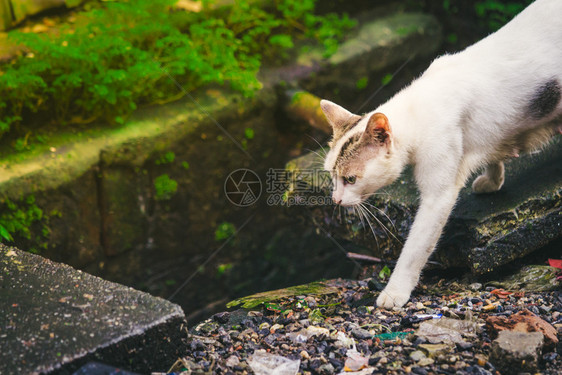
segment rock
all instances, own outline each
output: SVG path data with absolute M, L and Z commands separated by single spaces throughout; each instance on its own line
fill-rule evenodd
M 330 375 L 334 374 L 335 370 L 334 366 L 330 363 L 328 363 L 320 366 L 317 371 L 321 375 Z
M 292 91 L 287 93 L 288 98 L 288 102 L 285 107 L 285 111 L 290 118 L 295 121 L 303 121 L 315 128 L 327 134 L 332 133 L 332 128 L 328 122 L 320 107 L 320 98 L 306 91 L 298 91 L 294 92 Z
M 228 312 L 221 312 L 214 315 L 213 314 L 213 319 L 218 322 L 222 324 L 229 322 L 230 318 L 230 313 Z
M 231 368 L 239 365 L 240 363 L 240 359 L 235 355 L 231 355 L 230 358 L 229 356 L 225 362 L 225 363 L 227 367 L 231 367 Z
M 500 281 L 493 281 L 487 284 L 510 290 L 520 290 L 532 292 L 537 292 L 555 290 L 559 287 L 559 283 L 556 279 L 558 271 L 557 269 L 549 266 L 537 265 L 530 265 L 523 267 L 517 272 Z
M 279 299 L 279 298 L 284 297 L 296 296 L 300 294 L 312 295 L 310 296 L 336 293 L 337 289 L 334 287 L 322 282 L 315 282 L 307 284 L 292 287 L 276 290 L 260 293 L 240 298 L 230 302 L 227 305 L 228 308 L 239 306 L 246 309 L 250 309 L 264 303 Z
M 413 360 L 417 362 L 427 357 L 422 350 L 416 350 L 411 353 L 410 354 L 410 358 Z
M 435 360 L 431 358 L 423 358 L 416 364 L 419 366 L 424 367 L 429 366 L 435 363 Z
M 127 287 L 101 279 L 47 259 L 0 244 L 0 308 L 3 319 L 0 324 L 0 339 L 2 343 L 0 354 L 0 374 L 11 374 L 50 373 L 55 370 L 61 373 L 71 373 L 86 363 L 95 360 L 140 373 L 149 373 L 153 371 L 166 371 L 171 363 L 186 354 L 185 335 L 181 327 L 186 325 L 182 309 L 173 303 Z
M 538 332 L 544 335 L 544 343 L 545 349 L 553 349 L 559 342 L 557 335 L 556 329 L 550 324 L 528 310 L 523 310 L 509 317 L 499 316 L 490 316 L 486 318 L 486 327 L 494 336 L 503 331 L 530 332 Z
M 493 374 L 489 371 L 479 366 L 470 366 L 465 369 L 465 373 L 467 373 L 473 375 L 491 375 Z
M 480 283 L 473 283 L 469 285 L 468 288 L 473 291 L 477 291 L 481 289 L 482 288 L 482 284 Z
M 369 339 L 373 337 L 373 334 L 372 334 L 368 331 L 364 329 L 358 328 L 351 330 L 351 333 L 355 338 L 360 339 Z
M 541 353 L 541 349 L 543 345 L 543 335 L 539 332 L 525 332 L 501 331 L 498 336 L 493 342 L 490 360 L 500 371 L 507 373 L 517 373 L 522 371 L 537 371 L 538 360 Z
M 323 50 L 317 49 L 299 57 L 297 63 L 304 66 L 320 66 L 319 70 L 313 79 L 301 80 L 301 86 L 313 93 L 328 87 L 336 87 L 344 93 L 357 92 L 357 79 L 370 76 L 375 72 L 400 63 L 410 58 L 430 57 L 442 43 L 442 32 L 438 21 L 430 15 L 417 13 L 398 13 L 385 17 L 377 17 L 360 25 L 355 37 L 343 42 L 336 53 L 325 62 L 320 60 Z
M 421 344 L 417 347 L 421 350 L 424 351 L 428 358 L 436 358 L 441 355 L 444 355 L 449 353 L 453 350 L 453 346 L 449 344 Z

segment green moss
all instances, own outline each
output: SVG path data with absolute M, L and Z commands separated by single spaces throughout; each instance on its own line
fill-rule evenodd
M 335 293 L 339 292 L 337 288 L 328 285 L 322 282 L 315 282 L 307 284 L 277 290 L 260 293 L 245 297 L 240 298 L 230 302 L 226 306 L 230 308 L 238 306 L 249 309 L 259 306 L 259 305 L 279 300 L 283 298 L 296 296 L 299 295 L 322 295 Z
M 155 194 L 155 200 L 170 200 L 177 190 L 177 186 L 178 186 L 176 181 L 170 178 L 168 174 L 164 174 L 159 176 L 154 180 Z
M 135 0 L 92 4 L 91 9 L 76 15 L 77 22 L 59 27 L 57 32 L 43 34 L 12 32 L 10 36 L 14 43 L 24 46 L 27 52 L 1 67 L 0 82 L 0 139 L 8 132 L 19 151 L 29 148 L 30 134 L 45 126 L 44 117 L 54 121 L 49 125 L 82 127 L 96 119 L 102 119 L 105 123 L 122 125 L 139 105 L 173 101 L 198 88 L 213 84 L 222 85 L 226 83 L 249 98 L 263 86 L 256 77 L 263 59 L 276 60 L 294 45 L 294 39 L 313 38 L 322 43 L 325 56 L 333 54 L 345 31 L 355 24 L 344 15 L 327 14 L 315 15 L 316 0 L 278 0 L 273 7 L 260 7 L 247 0 L 236 1 L 223 11 L 212 13 L 206 5 L 202 12 L 171 11 L 177 0 Z M 182 89 L 176 89 L 179 81 Z M 264 48 L 272 45 L 277 48 Z
M 358 80 L 357 79 L 356 85 L 357 89 L 361 90 L 367 87 L 368 81 L 368 77 L 363 77 Z
M 234 224 L 229 222 L 223 222 L 216 228 L 215 233 L 215 240 L 218 241 L 222 241 L 228 239 L 236 234 L 236 228 Z
M 163 155 L 158 159 L 155 162 L 156 165 L 160 165 L 173 163 L 175 159 L 175 153 L 171 151 L 169 151 Z

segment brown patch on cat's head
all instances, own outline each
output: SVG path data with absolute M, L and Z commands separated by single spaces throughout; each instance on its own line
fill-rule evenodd
M 352 135 L 341 146 L 334 168 L 337 175 L 342 176 L 353 176 L 362 177 L 364 171 L 367 163 L 375 157 L 382 151 L 388 152 L 388 148 L 391 142 L 391 132 L 389 123 L 387 117 L 381 113 L 374 113 L 369 119 L 364 131 Z

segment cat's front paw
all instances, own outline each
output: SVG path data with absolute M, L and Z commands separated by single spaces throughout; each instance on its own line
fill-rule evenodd
M 410 296 L 410 293 L 403 291 L 397 290 L 393 290 L 387 287 L 381 293 L 377 299 L 376 302 L 377 307 L 381 307 L 387 309 L 391 309 L 395 307 L 401 307 L 405 305 L 408 301 Z

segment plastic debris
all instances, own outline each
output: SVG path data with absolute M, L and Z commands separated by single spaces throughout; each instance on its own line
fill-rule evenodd
M 338 347 L 351 348 L 355 349 L 355 340 L 352 338 L 347 337 L 343 332 L 339 331 L 337 331 L 337 333 L 331 335 L 331 338 L 335 340 L 335 346 Z
M 394 332 L 378 334 L 373 337 L 377 338 L 383 341 L 386 340 L 394 340 L 398 338 L 402 339 L 403 338 L 414 332 L 411 331 L 402 331 L 398 332 Z
M 305 329 L 301 329 L 300 331 L 294 332 L 289 333 L 288 336 L 291 341 L 295 343 L 304 343 L 308 341 L 311 337 L 316 336 L 324 335 L 329 336 L 329 330 L 325 328 L 321 327 L 314 326 L 310 326 Z
M 249 365 L 256 375 L 296 375 L 300 366 L 300 360 L 292 360 L 281 356 L 268 353 L 262 350 L 260 350 L 255 352 L 248 360 Z
M 349 372 L 355 372 L 363 369 L 368 367 L 369 358 L 362 356 L 356 349 L 348 350 L 346 354 L 347 356 L 344 367 L 344 371 Z
M 562 259 L 548 259 L 549 266 L 552 267 L 560 269 L 562 269 Z
M 443 314 L 415 314 L 414 317 L 421 320 L 438 319 L 442 318 Z
M 459 320 L 447 318 L 428 320 L 421 323 L 419 328 L 416 332 L 416 336 L 426 339 L 429 343 L 452 343 L 465 344 L 466 342 L 463 338 L 463 336 L 473 337 L 480 328 L 476 323 L 468 320 Z
M 375 369 L 371 367 L 370 368 L 366 368 L 356 372 L 352 372 L 354 373 L 351 375 L 368 375 L 373 374 L 373 373 Z M 348 372 L 341 372 L 337 375 L 350 375 L 350 373 Z

